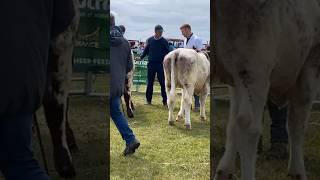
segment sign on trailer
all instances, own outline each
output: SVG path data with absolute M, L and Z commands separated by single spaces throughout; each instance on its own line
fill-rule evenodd
M 108 5 L 106 0 L 79 0 L 80 4 L 80 20 L 79 29 L 76 38 L 76 42 L 74 51 L 73 66 L 73 72 L 83 73 L 88 72 L 108 72 L 110 63 L 108 58 L 109 54 L 108 42 L 109 42 L 107 31 L 108 33 L 108 27 L 107 23 L 109 15 L 108 13 Z

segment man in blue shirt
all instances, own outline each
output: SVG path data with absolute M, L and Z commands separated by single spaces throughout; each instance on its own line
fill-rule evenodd
M 147 73 L 148 79 L 147 85 L 146 96 L 147 104 L 151 104 L 153 91 L 153 87 L 154 81 L 156 74 L 158 79 L 161 86 L 161 92 L 163 105 L 166 106 L 167 104 L 167 97 L 165 89 L 165 83 L 163 65 L 164 56 L 170 52 L 169 48 L 169 44 L 167 40 L 166 39 L 162 37 L 163 31 L 163 29 L 161 25 L 157 25 L 156 27 L 155 25 L 155 35 L 147 39 L 147 44 L 140 58 L 143 59 L 147 54 L 148 56 L 148 66 L 147 64 L 148 71 L 148 75 Z

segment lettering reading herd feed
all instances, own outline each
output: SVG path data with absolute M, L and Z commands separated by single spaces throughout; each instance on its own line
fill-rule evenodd
M 203 121 L 206 119 L 205 112 L 205 102 L 208 95 L 210 91 L 210 63 L 207 55 L 203 52 L 198 53 L 194 50 L 190 49 L 180 49 L 176 49 L 165 56 L 163 64 L 164 65 L 165 79 L 166 92 L 168 96 L 168 103 L 169 112 L 168 123 L 173 126 L 174 120 L 173 113 L 176 93 L 175 92 L 175 88 L 178 87 L 182 88 L 182 93 L 180 110 L 178 114 L 177 121 L 179 121 L 183 119 L 185 112 L 185 125 L 187 129 L 191 129 L 190 111 L 192 102 L 192 98 L 194 94 L 199 95 L 200 97 L 200 116 Z
M 216 67 L 217 76 L 231 86 L 231 101 L 230 118 L 228 124 L 225 152 L 217 168 L 215 179 L 227 179 L 235 170 L 235 163 L 237 152 L 240 156 L 242 180 L 255 180 L 255 166 L 258 140 L 262 131 L 262 122 L 263 110 L 268 97 L 279 106 L 289 103 L 288 125 L 290 157 L 288 169 L 290 177 L 294 179 L 307 180 L 304 163 L 303 146 L 305 125 L 310 113 L 310 109 L 318 91 L 320 82 L 320 9 L 318 0 L 303 1 L 299 0 L 288 0 L 284 1 L 274 0 L 216 0 L 216 19 L 212 19 L 216 29 Z

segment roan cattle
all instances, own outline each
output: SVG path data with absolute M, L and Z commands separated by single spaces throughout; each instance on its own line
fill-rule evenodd
M 216 43 L 215 75 L 231 86 L 231 101 L 230 118 L 228 123 L 225 150 L 224 154 L 216 170 L 215 179 L 227 179 L 235 170 L 235 159 L 239 152 L 241 163 L 241 175 L 243 180 L 255 180 L 255 166 L 258 140 L 262 132 L 262 121 L 263 111 L 267 97 L 280 106 L 289 104 L 288 125 L 290 155 L 288 168 L 289 176 L 294 179 L 306 180 L 303 151 L 304 133 L 306 122 L 310 114 L 310 109 L 318 91 L 320 82 L 320 9 L 318 0 L 310 0 L 306 1 L 292 0 L 281 1 L 275 0 L 216 0 L 215 18 L 211 19 L 215 29 Z
M 133 112 L 135 109 L 132 99 L 132 94 L 131 89 L 133 85 L 133 76 L 135 67 L 133 66 L 133 69 L 129 72 L 127 74 L 126 81 L 125 79 L 124 94 L 124 98 L 126 105 L 127 110 L 127 114 L 129 118 L 133 118 L 134 116 Z M 131 55 L 133 63 L 134 66 L 135 61 L 133 52 L 131 50 Z
M 77 31 L 80 18 L 79 5 L 78 0 L 74 0 L 74 5 L 76 14 L 72 23 L 66 31 L 56 37 L 52 40 L 49 55 L 46 90 L 44 95 L 43 102 L 47 124 L 49 128 L 52 140 L 54 157 L 55 163 L 55 167 L 60 176 L 66 178 L 70 178 L 75 176 L 75 172 L 70 152 L 75 152 L 78 150 L 73 133 L 67 120 L 68 112 L 68 101 L 67 103 L 72 70 L 72 55 Z
M 169 110 L 169 115 L 168 120 L 169 126 L 174 124 L 173 110 L 174 112 L 175 98 L 176 94 L 175 91 L 176 87 L 182 88 L 182 93 L 180 110 L 176 119 L 178 121 L 182 121 L 185 112 L 185 125 L 187 129 L 191 129 L 190 111 L 192 102 L 192 98 L 194 94 L 199 95 L 200 97 L 200 116 L 202 121 L 206 120 L 205 111 L 205 102 L 208 95 L 210 91 L 210 63 L 206 54 L 201 52 L 197 53 L 195 50 L 189 49 L 181 49 L 181 48 L 173 51 L 166 55 L 163 62 L 165 75 L 165 80 L 166 92 L 168 96 L 167 102 Z

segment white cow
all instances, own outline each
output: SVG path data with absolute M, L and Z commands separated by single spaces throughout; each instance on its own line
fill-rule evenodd
M 290 148 L 290 154 L 288 170 L 291 178 L 302 180 L 306 180 L 303 151 L 303 142 L 305 125 L 310 113 L 310 109 L 318 91 L 320 82 L 320 12 L 319 3 L 315 0 L 302 1 L 298 0 L 288 0 L 284 1 L 274 0 L 216 0 L 216 19 L 212 19 L 216 29 L 216 45 L 217 61 L 216 68 L 217 76 L 223 78 L 225 82 L 231 85 L 231 103 L 230 118 L 227 129 L 226 150 L 217 168 L 215 179 L 226 179 L 235 171 L 235 161 L 237 153 L 240 153 L 242 180 L 255 180 L 255 165 L 258 140 L 262 131 L 262 123 L 263 109 L 268 98 L 280 106 L 289 103 L 288 126 Z
M 200 95 L 200 112 L 201 120 L 206 120 L 205 111 L 205 101 L 210 91 L 210 63 L 205 53 L 198 53 L 194 50 L 190 49 L 176 49 L 165 56 L 163 64 L 164 64 L 165 80 L 166 92 L 168 96 L 168 103 L 169 113 L 168 122 L 170 125 L 174 125 L 174 120 L 173 113 L 175 101 L 175 90 L 176 86 L 182 88 L 182 94 L 180 111 L 176 120 L 179 121 L 183 119 L 183 115 L 185 112 L 185 124 L 187 129 L 191 129 L 190 112 L 192 101 L 193 94 Z

